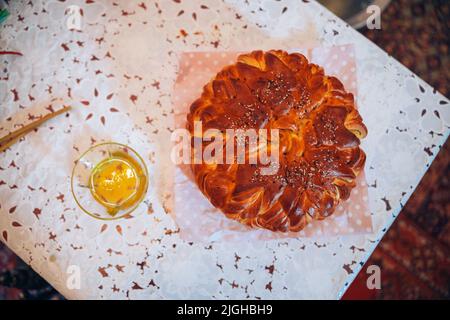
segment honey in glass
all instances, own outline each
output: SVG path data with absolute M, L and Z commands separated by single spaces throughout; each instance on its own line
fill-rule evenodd
M 99 162 L 93 169 L 89 180 L 91 193 L 96 201 L 100 204 L 105 207 L 109 215 L 114 216 L 121 210 L 125 210 L 133 206 L 139 201 L 146 190 L 147 178 L 143 168 L 135 159 L 125 152 L 119 151 L 111 153 L 109 157 Z

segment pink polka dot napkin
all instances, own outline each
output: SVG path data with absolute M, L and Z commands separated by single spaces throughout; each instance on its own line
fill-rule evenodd
M 352 191 L 350 198 L 339 206 L 332 216 L 322 221 L 313 221 L 301 232 L 277 233 L 265 230 L 252 229 L 225 217 L 221 211 L 212 206 L 194 183 L 188 166 L 176 166 L 174 170 L 173 185 L 173 207 L 170 213 L 179 227 L 181 237 L 188 241 L 212 241 L 224 239 L 241 241 L 258 239 L 263 240 L 298 237 L 321 237 L 369 233 L 372 232 L 372 222 L 368 204 L 368 188 L 365 178 L 364 172 L 357 178 L 357 185 Z M 191 103 L 200 96 L 204 85 L 214 77 L 224 66 L 235 63 L 237 56 L 241 53 L 235 52 L 186 52 L 180 54 L 178 76 L 173 91 L 173 99 L 175 118 L 175 128 L 185 128 L 186 118 Z M 297 49 L 288 51 L 302 53 L 312 62 L 323 67 L 327 75 L 333 75 L 339 78 L 347 90 L 357 96 L 356 66 L 353 45 L 341 45 L 327 48 Z

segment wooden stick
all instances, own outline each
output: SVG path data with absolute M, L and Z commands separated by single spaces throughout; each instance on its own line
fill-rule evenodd
M 0 139 L 0 144 L 2 144 L 13 138 L 18 135 L 22 135 L 22 134 L 34 129 L 35 128 L 41 124 L 58 115 L 67 111 L 71 108 L 70 106 L 66 106 L 54 112 L 49 113 L 37 120 L 15 131 L 14 131 Z
M 0 51 L 0 55 L 14 55 L 23 56 L 23 54 L 19 52 L 13 51 Z
M 19 140 L 24 135 L 19 135 L 15 137 L 4 143 L 0 145 L 0 153 L 4 151 Z
M 20 139 L 23 136 L 43 123 L 49 120 L 58 115 L 67 112 L 72 108 L 70 106 L 66 106 L 56 111 L 51 113 L 50 113 L 35 121 L 5 136 L 0 139 L 0 152 L 5 150 Z

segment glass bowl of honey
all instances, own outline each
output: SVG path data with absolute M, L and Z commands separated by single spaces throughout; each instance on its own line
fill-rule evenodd
M 81 209 L 86 213 L 95 218 L 103 220 L 113 220 L 131 216 L 132 212 L 135 210 L 145 197 L 148 187 L 148 173 L 146 165 L 142 158 L 135 150 L 128 146 L 123 144 L 112 142 L 97 144 L 82 154 L 80 158 L 76 160 L 71 179 L 71 189 L 76 202 Z

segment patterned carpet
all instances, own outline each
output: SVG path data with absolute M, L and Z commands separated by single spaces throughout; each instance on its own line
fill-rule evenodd
M 450 143 L 447 141 L 418 187 L 395 222 L 343 298 L 345 299 L 450 299 Z M 363 34 L 389 53 L 446 96 L 449 94 L 448 80 L 450 76 L 449 63 L 449 41 L 448 37 L 450 4 L 445 0 L 393 0 L 382 15 L 382 30 L 362 30 Z M 4 246 L 0 244 L 0 274 L 0 282 L 8 286 L 0 286 L 0 299 L 61 299 L 59 295 Z M 365 285 L 367 277 L 366 266 L 375 264 L 381 267 L 381 290 L 368 290 Z M 8 287 L 22 288 L 16 290 Z
M 343 299 L 450 299 L 450 141 L 447 141 L 398 218 L 392 226 L 345 295 Z M 450 76 L 449 63 L 449 41 L 448 37 L 450 5 L 448 1 L 394 0 L 382 15 L 382 30 L 362 30 L 363 34 L 381 47 L 447 97 L 449 93 L 448 81 Z M 381 267 L 381 290 L 368 290 L 365 285 L 367 278 L 366 267 L 375 264 Z

